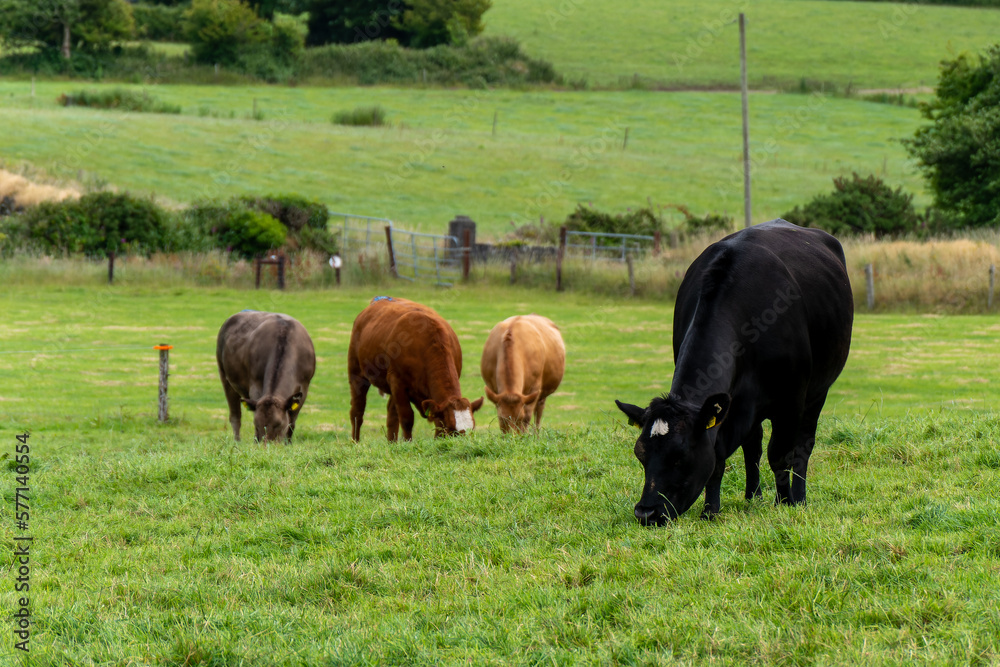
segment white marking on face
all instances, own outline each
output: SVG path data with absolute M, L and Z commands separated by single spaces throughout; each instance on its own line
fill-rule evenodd
M 669 428 L 667 422 L 661 419 L 657 419 L 652 426 L 650 432 L 651 436 L 655 436 L 664 435 L 668 434 Z
M 474 429 L 474 424 L 471 411 L 467 410 L 457 411 L 454 412 L 456 428 L 457 431 L 470 431 Z

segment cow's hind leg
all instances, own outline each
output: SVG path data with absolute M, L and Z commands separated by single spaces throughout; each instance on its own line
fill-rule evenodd
M 544 409 L 545 405 L 546 397 L 542 396 L 544 397 L 539 398 L 536 404 L 534 412 L 534 418 L 535 428 L 537 431 L 540 427 L 540 423 Z
M 806 479 L 809 459 L 814 448 L 817 424 L 826 397 L 825 393 L 820 399 L 807 408 L 800 422 L 792 452 L 791 471 L 791 501 L 794 504 L 806 502 Z
M 352 428 L 352 438 L 355 442 L 359 441 L 361 428 L 366 407 L 367 395 L 369 389 L 371 385 L 367 378 L 359 372 L 354 372 L 349 366 L 349 377 L 351 397 L 350 417 Z
M 746 483 L 745 498 L 749 500 L 762 495 L 760 484 L 760 461 L 763 449 L 763 433 L 762 422 L 752 427 L 742 444 L 746 475 Z
M 790 474 L 793 464 L 793 454 L 798 428 L 799 419 L 794 416 L 785 416 L 771 419 L 772 429 L 771 437 L 768 446 L 768 462 L 775 476 L 776 486 L 776 503 L 785 504 L 792 502 L 790 483 Z
M 394 441 L 398 439 L 399 421 L 399 417 L 394 396 L 390 394 L 387 403 L 387 439 L 390 441 Z
M 222 375 L 222 382 L 229 409 L 229 419 L 234 435 L 236 441 L 240 441 L 241 417 L 241 411 L 242 409 L 240 396 Z

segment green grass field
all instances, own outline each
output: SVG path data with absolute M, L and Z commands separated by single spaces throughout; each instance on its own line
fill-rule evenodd
M 594 85 L 619 85 L 636 75 L 672 87 L 739 86 L 739 31 L 733 22 L 741 11 L 747 15 L 748 77 L 753 87 L 787 87 L 805 80 L 858 88 L 909 88 L 936 84 L 939 62 L 963 51 L 979 51 L 996 42 L 1000 15 L 996 10 L 887 3 L 772 0 L 741 1 L 733 0 L 636 0 L 623 5 L 613 0 L 498 0 L 485 16 L 486 34 L 512 35 L 522 42 L 529 53 L 549 60 L 569 79 L 583 79 Z
M 281 293 L 129 284 L 101 287 L 96 276 L 38 287 L 9 275 L 0 302 L 0 457 L 5 458 L 1 520 L 6 540 L 13 536 L 14 435 L 31 430 L 32 665 L 575 664 L 991 664 L 1000 658 L 998 572 L 1000 568 L 1000 426 L 992 389 L 999 380 L 994 316 L 858 316 L 850 362 L 830 395 L 810 469 L 810 505 L 791 509 L 743 501 L 740 454 L 730 460 L 720 519 L 705 524 L 692 512 L 667 529 L 640 529 L 631 517 L 642 474 L 630 451 L 635 435 L 614 408 L 613 398 L 642 402 L 670 387 L 670 304 L 525 290 L 394 288 L 391 293 L 430 303 L 452 322 L 465 349 L 464 394 L 482 396 L 477 361 L 489 327 L 510 314 L 535 311 L 551 316 L 562 328 L 569 355 L 564 385 L 550 400 L 540 436 L 503 437 L 484 406 L 471 437 L 433 441 L 427 423 L 418 424 L 414 442 L 388 445 L 381 434 L 385 406 L 373 391 L 361 444 L 348 441 L 346 350 L 352 320 L 374 292 L 359 288 Z M 320 361 L 293 445 L 268 447 L 231 441 L 213 355 L 216 329 L 229 314 L 246 307 L 288 312 L 311 331 Z M 171 422 L 156 423 L 156 354 L 151 345 L 171 342 Z M 5 610 L 16 605 L 10 579 L 1 592 Z M 0 656 L 14 655 L 10 633 L 0 643 Z
M 695 213 L 723 212 L 742 217 L 740 101 L 737 94 L 629 92 L 547 92 L 289 88 L 267 87 L 154 86 L 147 88 L 159 101 L 183 107 L 181 117 L 59 107 L 54 101 L 59 94 L 98 86 L 59 82 L 38 83 L 32 99 L 28 82 L 1 82 L 0 121 L 9 130 L 0 135 L 0 155 L 10 162 L 28 162 L 66 177 L 92 180 L 185 203 L 204 196 L 296 192 L 324 201 L 335 211 L 392 218 L 404 226 L 440 233 L 457 213 L 476 219 L 483 234 L 498 236 L 511 229 L 510 221 L 562 220 L 581 202 L 620 212 L 628 207 L 686 205 Z M 835 175 L 873 173 L 918 195 L 917 203 L 927 203 L 922 182 L 897 139 L 911 135 L 921 122 L 915 109 L 826 97 L 762 94 L 751 97 L 756 222 L 771 219 L 831 188 Z M 333 112 L 377 104 L 386 109 L 391 128 L 351 128 L 330 123 Z M 247 120 L 255 101 L 264 121 Z M 498 117 L 496 137 L 491 135 L 494 111 Z M 628 145 L 621 149 L 627 127 Z

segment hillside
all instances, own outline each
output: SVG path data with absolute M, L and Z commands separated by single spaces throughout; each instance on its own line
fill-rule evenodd
M 548 59 L 567 77 L 599 86 L 616 85 L 636 75 L 668 87 L 697 88 L 739 85 L 738 27 L 732 22 L 741 10 L 748 18 L 748 75 L 753 87 L 785 87 L 798 85 L 801 79 L 864 88 L 910 88 L 935 84 L 939 62 L 964 50 L 978 50 L 997 41 L 1000 27 L 1000 10 L 861 2 L 829 2 L 825 0 L 760 0 L 739 2 L 722 0 L 632 0 L 626 4 L 612 0 L 494 0 L 493 7 L 485 16 L 486 33 L 516 36 L 533 56 Z

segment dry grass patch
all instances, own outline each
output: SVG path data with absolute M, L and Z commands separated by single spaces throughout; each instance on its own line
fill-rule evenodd
M 68 199 L 78 199 L 82 193 L 76 189 L 45 184 L 36 183 L 20 175 L 0 168 L 0 200 L 10 197 L 18 207 L 33 206 L 46 201 L 62 201 Z

